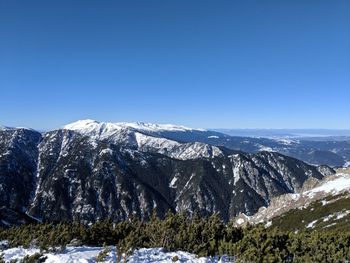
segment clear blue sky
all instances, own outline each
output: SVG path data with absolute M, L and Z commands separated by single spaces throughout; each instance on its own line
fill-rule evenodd
M 219 1 L 207 0 L 118 1 L 60 0 L 54 1 L 0 0 L 0 123 L 9 126 L 27 126 L 40 129 L 55 128 L 78 119 L 89 118 L 105 121 L 139 121 L 181 124 L 194 127 L 219 128 L 350 128 L 350 0 L 333 0 Z

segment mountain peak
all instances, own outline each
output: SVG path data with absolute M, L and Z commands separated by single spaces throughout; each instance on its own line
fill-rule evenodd
M 134 129 L 140 131 L 154 132 L 167 131 L 184 131 L 199 130 L 203 131 L 203 129 L 194 129 L 179 125 L 167 124 L 157 124 L 142 122 L 118 122 L 114 123 L 110 122 L 101 122 L 94 120 L 88 119 L 83 120 L 79 120 L 70 124 L 65 125 L 63 128 L 65 129 L 83 131 L 88 131 L 97 130 L 101 131 L 106 129 L 110 131 L 113 130 L 119 130 L 123 129 L 128 128 Z
M 99 122 L 95 120 L 90 119 L 87 119 L 83 120 L 79 120 L 72 123 L 68 124 L 63 127 L 65 129 L 72 130 L 83 129 L 91 125 L 95 125 L 100 123 Z

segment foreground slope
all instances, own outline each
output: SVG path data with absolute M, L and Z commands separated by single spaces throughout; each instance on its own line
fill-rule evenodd
M 267 226 L 276 227 L 283 230 L 301 230 L 305 229 L 314 230 L 343 230 L 347 229 L 350 222 L 350 173 L 349 169 L 339 169 L 337 174 L 325 177 L 322 181 L 310 181 L 301 192 L 292 194 L 285 194 L 272 199 L 269 206 L 260 208 L 258 212 L 252 216 L 241 215 L 235 219 L 237 225 L 241 225 L 263 223 Z

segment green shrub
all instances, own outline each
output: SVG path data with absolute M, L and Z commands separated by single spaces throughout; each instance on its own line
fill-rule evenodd
M 107 247 L 108 248 L 104 248 L 98 255 L 96 259 L 96 262 L 102 262 L 106 260 L 108 256 L 108 255 L 111 251 L 111 249 Z
M 266 229 L 263 225 L 249 226 L 244 229 L 235 227 L 233 223 L 224 224 L 218 215 L 214 215 L 207 218 L 200 217 L 197 213 L 191 219 L 184 214 L 176 214 L 168 213 L 164 219 L 159 219 L 154 213 L 148 221 L 142 221 L 135 218 L 126 221 L 115 223 L 109 220 L 100 221 L 90 226 L 86 226 L 76 223 L 45 224 L 27 225 L 5 229 L 0 229 L 0 240 L 8 240 L 10 246 L 29 246 L 34 244 L 43 251 L 54 248 L 63 248 L 73 240 L 77 240 L 85 245 L 100 246 L 107 246 L 116 245 L 118 260 L 124 255 L 129 256 L 136 248 L 162 247 L 169 251 L 184 250 L 202 256 L 226 255 L 235 257 L 242 261 L 263 262 L 286 262 L 292 258 L 294 262 L 341 262 L 350 259 L 350 229 L 315 231 L 301 231 L 297 233 L 283 229 L 271 228 Z M 97 257 L 97 261 L 103 261 L 110 251 L 106 247 Z M 24 262 L 41 262 L 40 254 L 30 257 L 26 257 Z
M 30 256 L 28 255 L 24 257 L 21 261 L 21 263 L 41 263 L 45 262 L 45 261 L 47 257 L 40 253 L 36 253 Z

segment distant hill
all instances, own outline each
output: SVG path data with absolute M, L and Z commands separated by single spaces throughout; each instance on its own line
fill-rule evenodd
M 348 140 L 350 139 L 350 130 L 342 129 L 211 129 L 213 130 L 233 136 L 250 137 L 278 138 L 305 138 L 303 139 L 312 138 L 318 139 L 323 138 L 335 138 L 339 137 Z

